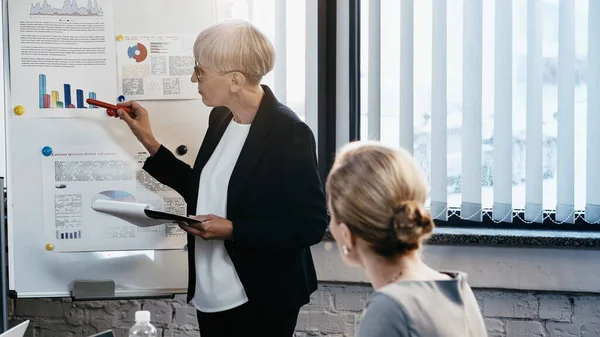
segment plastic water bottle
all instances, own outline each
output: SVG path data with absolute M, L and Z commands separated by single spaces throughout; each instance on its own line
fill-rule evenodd
M 136 311 L 135 316 L 135 324 L 129 331 L 129 337 L 157 337 L 157 331 L 155 327 L 150 324 L 150 318 L 151 316 L 149 311 Z

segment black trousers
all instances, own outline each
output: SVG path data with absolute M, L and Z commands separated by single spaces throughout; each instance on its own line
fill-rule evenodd
M 292 337 L 294 332 L 299 312 L 299 308 L 282 308 L 275 306 L 267 306 L 255 304 L 248 302 L 240 306 L 223 312 L 205 313 L 197 310 L 197 315 L 201 337 L 243 337 L 250 336 L 273 337 Z

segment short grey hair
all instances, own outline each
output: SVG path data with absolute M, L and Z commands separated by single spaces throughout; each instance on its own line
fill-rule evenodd
M 243 73 L 251 84 L 258 84 L 264 75 L 270 72 L 273 68 L 275 60 L 275 50 L 273 44 L 264 33 L 247 21 L 235 20 L 229 20 L 211 26 L 201 32 L 196 39 L 194 46 L 194 56 L 200 67 L 214 70 L 222 74 L 233 71 L 237 71 Z

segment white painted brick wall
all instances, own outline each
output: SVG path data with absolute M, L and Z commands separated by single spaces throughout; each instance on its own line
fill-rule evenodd
M 506 337 L 541 337 L 546 336 L 544 332 L 544 327 L 542 323 L 537 321 L 521 320 L 517 321 L 513 320 L 506 320 Z
M 72 302 L 66 299 L 41 299 L 37 300 L 27 299 L 11 300 L 9 310 L 12 325 L 28 318 L 32 321 L 27 337 L 84 337 L 109 328 L 113 329 L 118 337 L 127 337 L 127 331 L 133 324 L 135 310 L 143 309 L 151 311 L 153 324 L 158 328 L 160 337 L 199 337 L 195 308 L 185 303 L 185 296 L 179 295 L 173 300 L 146 300 L 95 302 Z M 474 290 L 482 311 L 490 337 L 600 337 L 600 295 L 565 293 L 525 292 L 498 290 Z M 318 291 L 311 296 L 311 302 L 301 309 L 296 328 L 296 337 L 347 337 L 354 336 L 359 317 L 371 291 L 369 286 L 331 284 L 321 284 Z
M 571 322 L 573 313 L 572 309 L 573 305 L 569 297 L 565 296 L 547 296 L 539 298 L 539 318 L 541 319 L 554 321 L 559 322 Z

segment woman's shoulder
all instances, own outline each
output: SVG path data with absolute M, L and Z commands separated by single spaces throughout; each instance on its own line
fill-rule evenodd
M 467 281 L 467 274 L 463 272 L 441 272 L 450 277 L 424 281 L 401 281 L 389 284 L 377 290 L 372 296 L 371 303 L 379 303 L 380 308 L 384 301 L 396 303 L 404 315 L 402 322 L 412 330 L 421 332 L 430 331 L 446 331 L 448 335 L 456 336 L 460 335 L 485 336 L 485 329 L 477 301 Z M 466 321 L 470 322 L 468 326 L 455 323 Z M 478 332 L 474 334 L 467 334 L 465 330 Z M 386 300 L 381 300 L 382 295 Z M 389 310 L 391 304 L 387 304 Z M 455 334 L 449 334 L 450 330 Z
M 398 314 L 404 314 L 403 309 L 400 304 L 396 301 L 390 296 L 382 292 L 374 291 L 369 297 L 362 316 L 364 317 L 368 315 L 366 314 L 372 315 L 380 311 L 390 312 L 394 312 Z
M 275 115 L 278 122 L 286 124 L 293 125 L 300 123 L 300 124 L 304 124 L 298 115 L 289 107 L 281 102 L 277 102 L 275 106 Z
M 373 337 L 386 336 L 408 336 L 407 331 L 408 322 L 404 308 L 396 301 L 392 297 L 380 292 L 373 292 L 370 296 L 359 322 L 357 337 L 362 337 L 369 336 Z
M 414 280 L 394 282 L 380 288 L 377 292 L 385 294 L 400 303 L 410 303 L 419 306 L 419 302 L 440 296 L 456 298 L 464 295 L 464 289 L 470 289 L 467 280 L 467 274 L 459 271 L 440 271 L 440 277 L 432 280 Z
M 263 101 L 260 105 L 269 110 L 268 114 L 272 117 L 274 117 L 275 121 L 278 123 L 288 124 L 303 123 L 302 121 L 295 111 L 288 106 L 284 103 L 278 100 L 269 86 L 265 85 L 261 85 L 264 92 Z
M 277 137 L 281 137 L 292 140 L 294 142 L 298 142 L 302 143 L 308 141 L 314 141 L 314 132 L 310 128 L 293 110 L 282 103 L 278 103 L 276 106 L 276 111 L 272 116 L 274 117 L 272 121 L 272 130 L 277 130 Z

